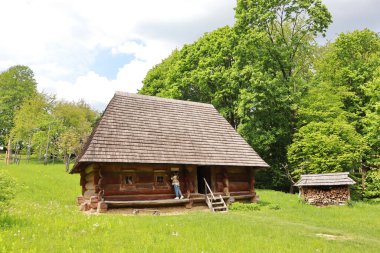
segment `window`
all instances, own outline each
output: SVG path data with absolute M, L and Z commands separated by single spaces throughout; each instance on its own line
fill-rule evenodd
M 128 185 L 133 185 L 133 176 L 132 175 L 128 175 L 126 176 L 125 177 L 125 184 Z
M 164 176 L 158 175 L 160 176 L 156 176 L 156 183 L 163 184 L 164 182 Z

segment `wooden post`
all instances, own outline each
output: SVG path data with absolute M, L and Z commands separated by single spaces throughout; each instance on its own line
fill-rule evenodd
M 215 178 L 216 180 L 215 166 L 210 166 L 211 174 L 210 172 L 211 180 L 210 178 L 211 182 L 209 183 L 211 183 L 210 187 L 213 192 L 215 192 L 216 188 L 216 182 Z
M 253 168 L 248 168 L 249 172 L 249 176 L 250 194 L 254 195 L 251 200 L 251 202 L 257 202 L 258 200 L 258 196 L 256 196 L 255 187 L 254 189 L 255 179 L 255 169 Z
M 223 168 L 223 192 L 224 192 L 226 196 L 230 196 L 229 187 L 229 181 L 228 174 L 226 168 Z
M 188 165 L 186 166 L 185 167 L 185 173 L 186 191 L 186 197 L 189 198 L 190 198 L 191 191 L 192 192 L 194 192 L 193 179 L 192 174 L 193 170 L 193 166 L 189 165 Z
M 82 187 L 82 196 L 83 196 L 86 190 L 86 186 L 85 188 L 86 182 L 86 178 L 85 180 L 86 174 L 84 170 L 83 169 L 80 173 L 80 184 Z
M 255 182 L 255 170 L 253 168 L 249 168 L 249 174 L 250 182 L 249 180 L 250 190 L 250 194 L 255 194 L 255 190 L 254 186 Z
M 195 167 L 194 174 L 194 191 L 195 193 L 199 193 L 198 190 L 198 178 L 197 174 L 198 176 L 197 170 L 198 172 L 198 167 Z
M 98 171 L 98 182 L 96 187 L 98 191 L 98 197 L 99 201 L 103 201 L 104 197 L 104 187 L 103 180 L 104 178 L 102 172 L 102 168 L 99 168 Z

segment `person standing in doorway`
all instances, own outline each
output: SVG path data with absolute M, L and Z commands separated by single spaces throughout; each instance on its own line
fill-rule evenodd
M 182 199 L 184 198 L 180 189 L 180 185 L 178 177 L 178 173 L 177 172 L 171 177 L 173 188 L 174 186 L 175 195 L 176 195 L 175 199 Z

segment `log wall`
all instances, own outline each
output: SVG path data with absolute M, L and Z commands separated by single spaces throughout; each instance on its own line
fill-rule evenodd
M 179 169 L 179 175 L 181 191 L 187 197 L 194 193 L 198 193 L 197 166 L 193 165 L 155 165 L 149 164 L 145 165 L 137 164 L 103 164 L 99 163 L 90 165 L 82 171 L 81 176 L 82 193 L 85 199 L 90 199 L 91 196 L 96 196 L 100 199 L 104 197 L 113 200 L 134 200 L 165 199 L 174 197 L 174 191 L 171 182 L 172 169 L 175 168 Z M 214 192 L 223 193 L 228 196 L 242 194 L 254 194 L 254 169 L 246 167 L 211 166 L 211 188 Z
M 214 180 L 213 190 L 216 192 L 223 192 L 227 194 L 236 192 L 249 192 L 254 193 L 254 184 L 251 183 L 254 178 L 254 169 L 247 167 L 236 167 L 214 166 L 212 168 Z

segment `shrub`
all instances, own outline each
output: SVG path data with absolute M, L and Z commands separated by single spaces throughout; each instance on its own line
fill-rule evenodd
M 12 178 L 7 174 L 1 171 L 0 172 L 0 214 L 4 212 L 8 209 L 10 202 L 13 199 L 15 195 L 15 186 L 16 188 L 15 180 Z
M 368 172 L 366 179 L 366 187 L 364 192 L 363 197 L 367 199 L 371 199 L 380 198 L 380 170 L 375 170 Z

